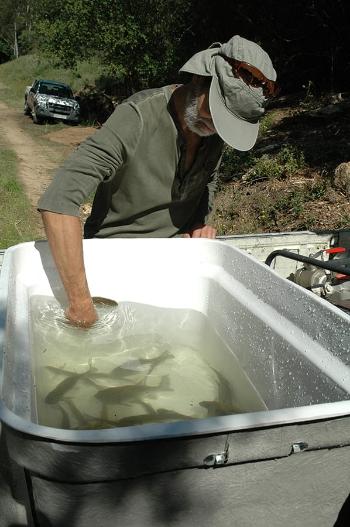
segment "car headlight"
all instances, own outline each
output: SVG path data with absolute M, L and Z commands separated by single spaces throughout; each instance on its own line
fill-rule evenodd
M 42 107 L 46 108 L 47 106 L 47 98 L 43 96 L 39 95 L 38 94 L 36 101 L 37 99 L 37 104 Z
M 76 101 L 73 105 L 73 109 L 76 111 L 78 111 L 80 108 L 78 101 L 77 103 Z

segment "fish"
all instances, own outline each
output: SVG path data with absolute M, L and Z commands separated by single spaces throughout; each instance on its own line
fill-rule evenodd
M 217 400 L 211 401 L 203 401 L 198 404 L 207 409 L 208 413 L 208 417 L 223 415 L 227 415 L 235 413 L 239 413 L 239 409 L 236 404 L 232 400 L 232 389 L 228 381 L 220 372 L 213 368 L 217 378 L 218 394 Z
M 74 387 L 77 382 L 81 378 L 82 374 L 76 374 L 68 377 L 62 381 L 50 392 L 46 395 L 45 402 L 48 404 L 55 404 L 59 402 L 62 398 L 64 394 Z
M 110 377 L 115 378 L 121 378 L 119 377 L 134 375 L 141 372 L 145 371 L 144 365 L 145 366 L 151 365 L 148 370 L 148 374 L 150 374 L 156 366 L 165 361 L 171 358 L 174 358 L 174 355 L 167 350 L 161 354 L 154 358 L 146 358 L 132 359 L 113 369 L 110 373 Z
M 164 376 L 158 386 L 148 386 L 144 384 L 145 377 L 136 384 L 132 384 L 120 386 L 105 388 L 97 392 L 94 396 L 104 404 L 114 404 L 137 398 L 141 396 L 146 395 L 152 392 L 163 391 L 173 391 L 170 387 L 169 378 L 168 376 Z
M 68 370 L 62 368 L 51 366 L 46 366 L 46 370 L 47 369 L 53 372 L 61 375 L 70 376 L 81 375 L 74 371 Z M 82 372 L 83 375 L 86 375 L 92 377 L 105 377 L 108 375 L 103 373 L 99 373 L 96 367 L 89 366 L 89 370 L 85 371 L 87 372 Z
M 60 404 L 57 405 L 62 415 L 62 419 L 61 426 L 62 429 L 70 429 L 70 422 L 68 414 Z
M 118 306 L 118 303 L 114 300 L 108 298 L 93 296 L 92 299 L 94 305 L 98 305 L 114 307 Z
M 149 358 L 132 359 L 127 361 L 115 368 L 110 372 L 100 372 L 94 367 L 90 367 L 90 370 L 83 375 L 92 379 L 121 379 L 125 377 L 135 376 L 146 371 L 149 375 L 157 365 L 175 356 L 167 350 L 155 358 Z M 66 370 L 65 369 L 51 366 L 47 366 L 46 369 L 62 375 L 71 376 L 77 375 L 77 372 Z M 147 366 L 150 366 L 147 372 Z
M 159 418 L 163 420 L 183 420 L 194 419 L 194 417 L 171 410 L 163 409 L 159 409 L 155 412 Z
M 128 416 L 118 420 L 117 425 L 118 427 L 139 425 L 167 421 L 175 421 L 193 419 L 193 417 L 179 413 L 169 410 L 163 409 L 159 409 L 153 413 L 147 414 L 143 414 L 132 416 Z
M 230 384 L 226 378 L 218 371 L 214 368 L 213 369 L 217 377 L 218 395 L 217 401 L 221 404 L 225 406 L 229 406 L 233 404 L 232 399 L 232 389 Z
M 219 401 L 202 401 L 198 404 L 207 410 L 208 412 L 208 417 L 227 415 L 233 414 L 235 413 L 239 413 L 239 409 L 234 405 L 229 405 L 222 403 Z
M 67 405 L 72 415 L 79 424 L 83 424 L 85 421 L 83 414 L 79 411 L 77 407 L 70 398 L 63 398 L 62 401 L 63 402 Z
M 96 417 L 97 416 L 89 416 L 88 414 L 84 414 L 85 418 L 85 421 L 81 424 L 80 424 L 76 427 L 74 427 L 74 430 L 88 430 L 101 429 L 114 428 L 117 426 L 115 421 L 112 421 Z
M 86 425 L 88 425 L 91 427 L 96 428 L 97 426 L 98 425 L 102 425 L 97 427 L 102 428 L 108 428 L 115 427 L 116 425 L 116 421 L 89 415 L 90 414 L 84 414 L 84 416 L 86 420 Z
M 116 425 L 115 421 L 108 420 L 107 418 L 100 418 L 84 413 L 80 412 L 75 404 L 68 398 L 64 398 L 63 400 L 69 408 L 71 413 L 77 422 L 79 424 L 71 429 L 77 430 L 92 429 L 108 428 L 115 427 Z
M 101 419 L 95 418 L 92 419 L 87 421 L 83 424 L 73 428 L 71 429 L 76 430 L 92 430 L 101 429 L 114 428 L 117 426 L 115 422 L 111 422 L 105 421 Z
M 157 357 L 153 359 L 143 359 L 143 361 L 148 361 L 144 363 L 146 363 L 150 364 L 150 368 L 148 372 L 148 375 L 153 371 L 155 367 L 164 362 L 167 360 L 175 358 L 174 357 L 174 355 L 167 350 Z
M 141 415 L 129 416 L 125 417 L 117 421 L 116 426 L 118 427 L 122 427 L 139 425 L 151 423 L 155 423 L 157 419 L 155 414 L 139 414 Z
M 90 381 L 88 377 L 89 374 L 93 369 L 90 363 L 89 369 L 85 372 L 81 373 L 69 373 L 67 377 L 58 384 L 53 390 L 49 392 L 45 398 L 45 402 L 48 404 L 57 404 L 63 397 L 67 392 L 73 388 L 80 379 L 84 379 L 86 376 L 86 380 Z M 95 383 L 92 384 L 96 385 Z

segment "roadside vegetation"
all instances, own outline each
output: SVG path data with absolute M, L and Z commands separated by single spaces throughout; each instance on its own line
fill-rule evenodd
M 0 147 L 0 208 L 1 212 L 0 217 L 0 248 L 4 249 L 15 244 L 23 242 L 37 239 L 39 235 L 38 226 L 32 209 L 23 189 L 17 178 L 17 159 L 15 153 L 11 150 Z
M 87 111 L 85 124 L 100 125 L 115 103 L 138 90 L 187 80 L 178 76 L 178 69 L 192 54 L 218 40 L 223 42 L 237 33 L 260 43 L 273 58 L 282 90 L 280 96 L 271 106 L 261 124 L 258 142 L 252 151 L 245 153 L 226 148 L 221 169 L 221 182 L 212 219 L 220 234 L 247 233 L 311 229 L 316 230 L 350 228 L 350 197 L 345 187 L 336 186 L 335 171 L 339 164 L 349 162 L 350 113 L 349 68 L 350 33 L 346 23 L 350 13 L 350 4 L 344 0 L 283 3 L 271 0 L 262 3 L 257 0 L 225 2 L 225 6 L 206 0 L 178 0 L 92 1 L 36 0 L 29 2 L 4 0 L 0 16 L 0 99 L 17 110 L 22 115 L 25 87 L 39 77 L 65 82 L 85 101 L 87 110 L 95 105 L 96 113 Z M 21 126 L 38 142 L 45 145 L 49 133 L 66 129 L 64 124 L 46 124 L 34 127 L 30 118 L 22 118 Z M 62 145 L 56 145 L 56 162 L 64 157 L 66 151 Z M 101 108 L 104 118 L 95 117 Z
M 265 232 L 276 232 L 296 230 L 328 230 L 350 228 L 350 196 L 345 184 L 339 185 L 335 177 L 336 167 L 349 161 L 350 113 L 350 94 L 344 93 L 336 98 L 332 95 L 312 96 L 309 91 L 294 97 L 281 99 L 279 108 L 271 109 L 262 124 L 262 128 L 256 147 L 250 152 L 238 152 L 226 147 L 223 158 L 221 186 L 217 195 L 212 220 L 220 235 Z

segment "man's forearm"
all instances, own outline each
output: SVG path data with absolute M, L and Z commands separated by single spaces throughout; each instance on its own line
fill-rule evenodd
M 68 298 L 69 306 L 67 313 L 68 318 L 78 323 L 87 321 L 87 325 L 93 323 L 92 318 L 96 318 L 95 312 L 93 306 L 86 278 L 83 256 L 82 233 L 80 219 L 77 217 L 54 213 L 47 211 L 41 211 L 42 217 L 50 248 L 58 271 Z

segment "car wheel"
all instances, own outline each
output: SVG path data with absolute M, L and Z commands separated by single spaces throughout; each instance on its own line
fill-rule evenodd
M 32 113 L 33 121 L 36 124 L 40 124 L 42 123 L 42 119 L 37 116 L 35 109 L 34 109 Z
M 26 100 L 25 99 L 24 108 L 24 115 L 30 115 L 31 113 L 31 111 L 28 105 Z

